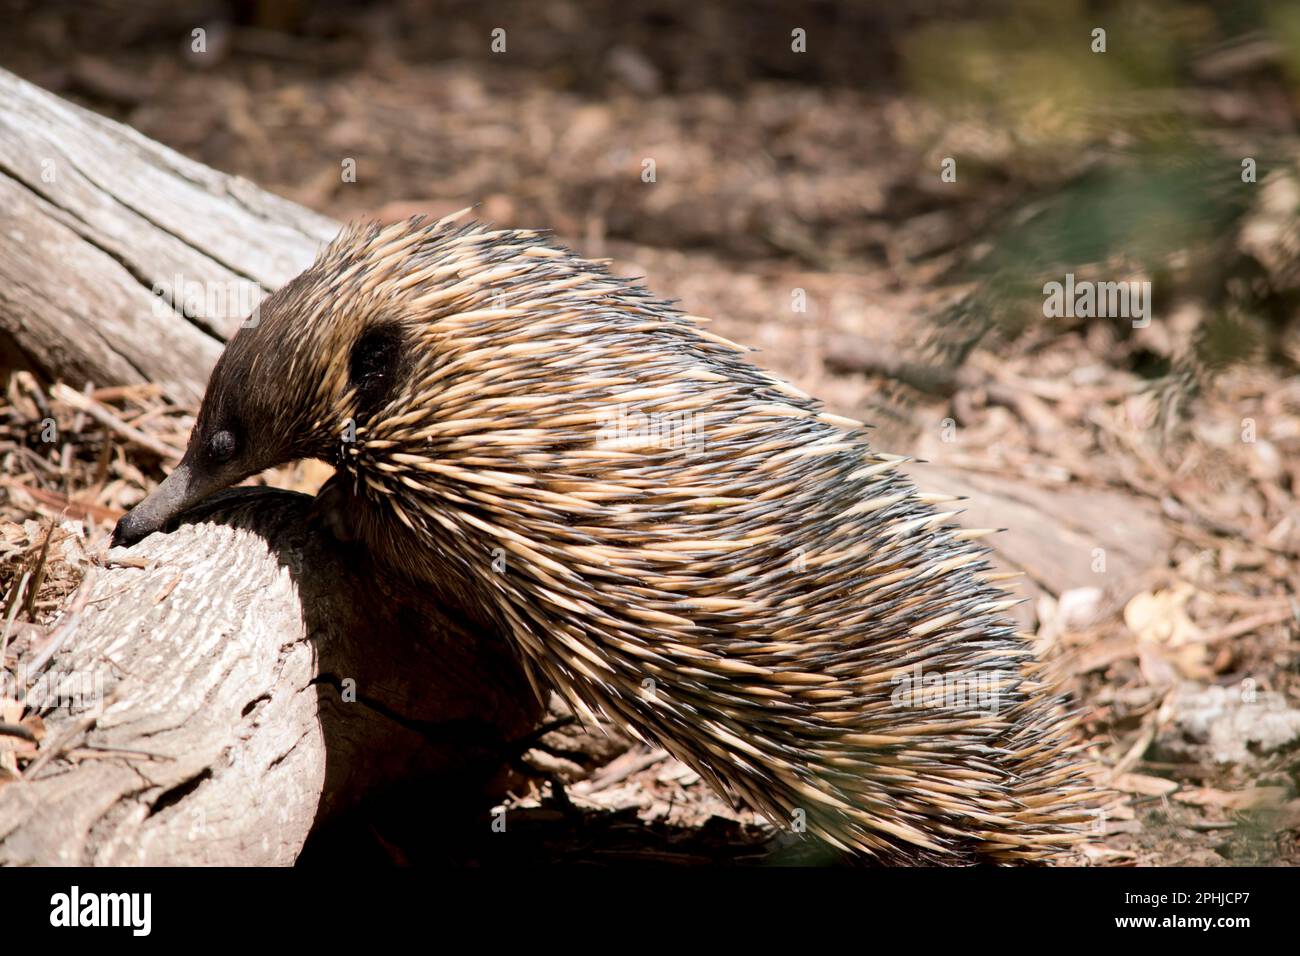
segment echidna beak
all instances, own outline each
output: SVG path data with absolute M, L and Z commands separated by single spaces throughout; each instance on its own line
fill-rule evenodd
M 169 521 L 223 486 L 226 482 L 207 480 L 196 474 L 187 456 L 156 489 L 119 520 L 113 532 L 112 546 L 130 546 L 164 527 Z

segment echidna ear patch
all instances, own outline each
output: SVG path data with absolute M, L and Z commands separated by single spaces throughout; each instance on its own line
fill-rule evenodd
M 402 329 L 394 322 L 368 326 L 354 344 L 349 357 L 349 379 L 356 392 L 357 417 L 360 421 L 369 418 L 385 405 L 398 389 L 405 348 Z

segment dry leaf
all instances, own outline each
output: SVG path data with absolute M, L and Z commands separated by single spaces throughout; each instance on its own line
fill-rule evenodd
M 1279 808 L 1287 794 L 1287 789 L 1283 787 L 1257 787 L 1240 791 L 1224 791 L 1211 788 L 1193 788 L 1179 793 L 1173 798 L 1180 802 L 1200 806 L 1215 806 L 1231 810 L 1241 810 Z
M 1115 776 L 1109 784 L 1115 790 L 1147 796 L 1162 796 L 1176 791 L 1179 786 L 1178 782 L 1163 778 L 1135 773 L 1124 773 Z
M 1137 636 L 1139 656 L 1144 676 L 1151 685 L 1164 686 L 1172 682 L 1174 671 L 1190 679 L 1207 679 L 1212 675 L 1203 633 L 1191 620 L 1187 613 L 1187 604 L 1197 591 L 1190 585 L 1180 581 L 1171 588 L 1153 592 L 1142 592 L 1131 598 L 1124 610 L 1125 625 Z

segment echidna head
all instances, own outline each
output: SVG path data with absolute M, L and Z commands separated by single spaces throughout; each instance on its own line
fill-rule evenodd
M 329 287 L 338 265 L 323 259 L 262 303 L 255 320 L 248 321 L 232 338 L 214 368 L 184 458 L 162 484 L 116 524 L 113 545 L 130 545 L 163 528 L 169 521 L 213 493 L 269 468 L 306 457 L 334 461 L 349 429 L 354 429 L 388 400 L 402 364 L 404 345 L 402 326 L 365 296 L 341 295 Z

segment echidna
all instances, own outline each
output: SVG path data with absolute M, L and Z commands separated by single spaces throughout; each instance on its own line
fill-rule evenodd
M 745 349 L 701 328 L 700 321 L 532 231 L 494 229 L 449 219 L 350 227 L 303 273 L 262 303 L 259 320 L 236 333 L 215 367 L 184 459 L 159 488 L 119 522 L 114 543 L 136 542 L 211 492 L 299 457 L 324 459 L 338 469 L 321 493 L 343 530 L 388 566 L 470 610 L 513 642 L 538 693 L 555 687 L 581 716 L 612 718 L 681 759 L 731 800 L 741 799 L 779 826 L 805 827 L 840 849 L 892 862 L 1009 862 L 1047 857 L 1078 839 L 1086 788 L 1061 706 L 1029 644 L 1001 614 L 1015 602 L 995 586 L 984 548 L 896 470 L 901 459 L 871 451 L 862 424 L 825 412 L 816 401 L 746 360 Z

